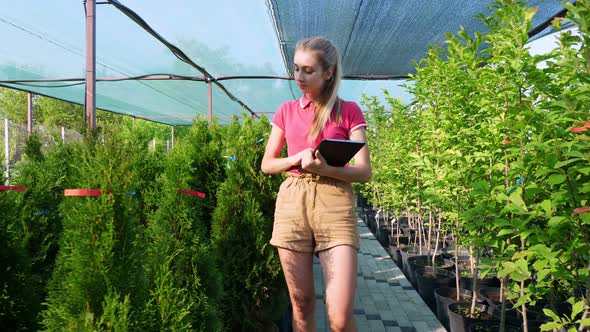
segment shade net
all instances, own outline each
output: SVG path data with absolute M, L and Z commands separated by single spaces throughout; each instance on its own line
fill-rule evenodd
M 327 0 L 319 2 L 312 0 L 291 1 L 287 0 L 270 0 L 274 17 L 279 22 L 277 30 L 281 46 L 288 63 L 292 63 L 295 44 L 299 39 L 317 35 L 325 36 L 334 41 L 341 51 L 342 56 L 343 72 L 348 75 L 406 75 L 414 71 L 413 62 L 418 61 L 424 56 L 429 46 L 445 40 L 445 33 L 459 31 L 462 25 L 469 32 L 486 32 L 485 25 L 475 16 L 480 13 L 489 14 L 488 8 L 493 1 L 454 0 L 438 1 L 406 0 L 402 1 Z M 551 18 L 563 9 L 560 0 L 534 0 L 528 2 L 528 6 L 537 7 L 538 11 L 533 20 L 533 29 Z M 545 29 L 542 34 L 548 34 L 552 29 Z
M 202 70 L 219 79 L 219 85 L 212 84 L 212 112 L 223 123 L 244 113 L 257 112 L 270 118 L 282 102 L 301 97 L 293 81 L 281 79 L 222 79 L 227 76 L 246 75 L 290 76 L 294 44 L 301 37 L 320 35 L 330 38 L 342 50 L 344 75 L 406 75 L 413 72 L 413 61 L 420 59 L 430 43 L 444 39 L 443 32 L 456 32 L 461 24 L 471 31 L 482 31 L 483 27 L 473 16 L 478 12 L 485 12 L 489 1 L 370 1 L 354 0 L 298 1 L 276 0 L 239 1 L 231 0 L 205 1 L 173 0 L 168 1 L 120 0 L 120 4 L 130 9 L 148 24 L 149 28 L 140 25 L 113 4 L 98 4 L 96 10 L 96 77 L 100 79 L 96 84 L 96 108 L 172 125 L 189 125 L 196 116 L 206 117 L 208 110 L 208 89 Z M 80 104 L 84 104 L 85 88 L 85 10 L 81 1 L 61 0 L 43 0 L 0 1 L 0 85 L 32 92 Z M 380 90 L 385 89 L 408 103 L 412 98 L 399 86 L 404 80 L 345 80 L 342 85 L 341 98 L 361 102 L 362 94 L 383 96 Z M 538 25 L 563 9 L 558 1 L 531 1 L 540 8 L 534 22 Z M 148 32 L 152 28 L 159 36 L 182 51 L 195 66 L 183 61 L 162 42 Z M 166 75 L 177 79 L 155 80 L 114 80 L 141 77 L 146 75 Z M 40 79 L 52 82 L 21 82 Z

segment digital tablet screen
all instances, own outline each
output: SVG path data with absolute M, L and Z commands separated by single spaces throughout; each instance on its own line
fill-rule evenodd
M 354 156 L 365 144 L 365 142 L 359 141 L 344 140 L 334 139 L 325 139 L 321 141 L 316 150 L 318 150 L 325 159 L 328 165 L 339 167 L 345 166 Z

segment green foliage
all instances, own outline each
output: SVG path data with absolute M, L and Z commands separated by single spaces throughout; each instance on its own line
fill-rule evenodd
M 163 172 L 157 179 L 157 187 L 146 193 L 147 205 L 153 207 L 153 212 L 149 213 L 149 223 L 147 228 L 148 254 L 147 268 L 151 291 L 150 300 L 145 313 L 145 328 L 156 330 L 165 329 L 190 329 L 200 331 L 217 331 L 222 329 L 220 309 L 220 299 L 223 293 L 221 277 L 216 266 L 216 260 L 209 246 L 211 212 L 216 203 L 214 194 L 222 175 L 221 142 L 216 129 L 209 129 L 206 122 L 197 120 L 188 135 L 168 154 Z M 181 194 L 178 189 L 200 191 L 206 193 L 206 198 Z
M 0 118 L 8 118 L 11 122 L 26 123 L 27 117 L 27 94 L 26 92 L 0 87 Z
M 112 313 L 108 312 L 120 296 L 127 297 L 115 312 L 126 311 L 126 301 L 135 311 L 141 307 L 142 300 L 146 297 L 142 274 L 141 260 L 144 250 L 143 232 L 140 226 L 137 200 L 130 193 L 134 186 L 133 177 L 129 176 L 131 163 L 128 156 L 133 150 L 117 136 L 106 136 L 102 142 L 91 142 L 78 146 L 71 162 L 73 172 L 70 184 L 78 188 L 100 189 L 103 194 L 98 197 L 65 197 L 60 205 L 60 211 L 63 218 L 63 231 L 60 240 L 60 250 L 57 256 L 55 269 L 49 284 L 49 294 L 47 300 L 47 308 L 43 313 L 43 325 L 48 329 L 76 329 L 90 325 L 99 330 L 124 323 L 119 316 L 115 322 Z
M 405 202 L 407 211 L 414 210 L 421 214 L 428 210 L 441 211 L 445 221 L 442 227 L 453 231 L 462 246 L 471 246 L 487 255 L 480 264 L 485 273 L 494 273 L 506 279 L 517 306 L 572 297 L 571 289 L 587 288 L 590 281 L 588 268 L 590 253 L 589 203 L 590 163 L 588 128 L 590 96 L 590 1 L 563 4 L 570 10 L 566 18 L 579 28 L 579 36 L 566 31 L 559 37 L 560 45 L 549 54 L 537 56 L 530 55 L 526 44 L 535 8 L 527 8 L 519 1 L 499 1 L 492 4 L 489 16 L 479 16 L 489 29 L 485 35 L 471 34 L 463 29 L 455 34 L 448 34 L 443 46 L 433 46 L 416 67 L 417 71 L 408 87 L 415 97 L 414 103 L 404 113 L 394 113 L 385 121 L 380 114 L 382 107 L 369 98 L 367 105 L 377 116 L 368 118 L 375 128 L 371 150 L 375 160 L 373 181 L 364 192 L 371 192 L 380 206 L 398 210 Z M 574 316 L 555 320 L 550 327 L 571 326 Z M 589 313 L 588 293 L 583 295 L 584 310 Z M 582 300 L 575 298 L 576 306 Z
M 244 116 L 242 126 L 236 121 L 225 128 L 225 155 L 229 156 L 227 166 L 227 178 L 218 191 L 218 203 L 213 216 L 212 246 L 218 260 L 220 270 L 224 277 L 224 288 L 223 307 L 225 320 L 229 331 L 243 331 L 260 330 L 266 322 L 279 319 L 286 307 L 286 289 L 276 249 L 269 244 L 271 233 L 275 199 L 281 179 L 275 176 L 269 177 L 262 174 L 259 169 L 264 151 L 265 136 L 270 132 L 269 122 L 265 119 L 255 122 Z
M 34 100 L 34 105 L 33 116 L 35 119 L 37 124 L 42 124 L 49 127 L 63 127 L 81 132 L 84 130 L 84 118 L 85 114 L 84 107 L 80 105 L 71 103 L 56 99 L 38 96 Z
M 27 251 L 27 243 L 26 239 L 27 231 L 25 226 L 18 217 L 17 202 L 24 193 L 14 191 L 0 192 L 0 314 L 0 329 L 7 331 L 17 331 L 37 328 L 36 321 L 36 316 L 41 300 L 35 292 L 37 288 L 35 277 L 32 272 L 32 263 Z

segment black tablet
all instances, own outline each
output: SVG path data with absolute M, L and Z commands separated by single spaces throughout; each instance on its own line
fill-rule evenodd
M 334 139 L 323 139 L 320 143 L 316 149 L 316 151 L 318 150 L 325 159 L 328 165 L 332 166 L 341 167 L 346 165 L 354 156 L 366 143 L 361 141 L 357 141 Z

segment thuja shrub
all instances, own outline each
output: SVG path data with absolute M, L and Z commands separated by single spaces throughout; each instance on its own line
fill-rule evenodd
M 158 177 L 157 184 L 158 190 L 145 194 L 149 205 L 155 209 L 148 214 L 146 274 L 149 283 L 150 299 L 143 315 L 144 328 L 152 330 L 174 330 L 217 331 L 223 328 L 220 309 L 220 298 L 223 294 L 221 276 L 216 266 L 217 262 L 209 245 L 211 217 L 218 180 L 223 172 L 222 160 L 220 155 L 221 143 L 215 125 L 210 129 L 205 121 L 197 120 L 189 132 L 166 157 L 163 173 Z M 186 193 L 204 193 L 205 197 Z
M 138 204 L 132 192 L 134 179 L 129 156 L 133 151 L 127 141 L 106 132 L 97 138 L 89 138 L 85 144 L 76 147 L 71 163 L 72 175 L 70 184 L 76 188 L 100 189 L 102 194 L 97 197 L 64 197 L 59 209 L 62 216 L 63 230 L 59 243 L 60 247 L 50 282 L 46 308 L 41 315 L 44 328 L 51 330 L 98 330 L 111 329 L 117 325 L 121 331 L 134 324 L 131 320 L 147 300 L 147 291 L 142 278 L 142 262 L 145 249 L 142 229 L 139 222 Z
M 277 251 L 269 243 L 271 235 L 275 198 L 281 181 L 280 177 L 263 175 L 260 169 L 266 138 L 271 129 L 268 120 L 264 119 L 256 122 L 244 116 L 241 127 L 237 120 L 226 128 L 225 146 L 225 153 L 229 158 L 226 166 L 227 178 L 218 190 L 218 202 L 213 218 L 212 244 L 223 276 L 224 289 L 223 306 L 224 318 L 228 329 L 234 331 L 250 331 L 265 329 L 274 320 L 278 320 L 286 308 L 287 300 L 285 284 L 280 267 Z
M 61 201 L 70 171 L 70 149 L 64 145 L 58 145 L 45 152 L 41 152 L 41 145 L 37 136 L 33 135 L 26 141 L 24 161 L 18 165 L 16 175 L 13 183 L 26 188 L 25 192 L 12 196 L 15 198 L 13 212 L 20 225 L 19 241 L 22 245 L 26 257 L 20 264 L 29 263 L 26 277 L 29 281 L 27 288 L 33 296 L 26 299 L 27 311 L 31 313 L 29 317 L 12 316 L 18 322 L 21 328 L 38 329 L 37 323 L 40 312 L 47 293 L 46 289 L 58 250 L 58 240 L 62 231 L 61 220 L 58 208 Z M 22 287 L 16 287 L 11 290 L 15 291 Z
M 34 303 L 40 303 L 35 293 L 35 281 L 32 277 L 31 272 L 32 261 L 27 252 L 26 230 L 25 226 L 18 217 L 17 202 L 23 194 L 22 192 L 8 191 L 0 191 L 0 310 L 0 329 L 4 331 L 13 331 L 36 328 L 36 308 L 29 304 Z

